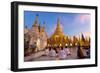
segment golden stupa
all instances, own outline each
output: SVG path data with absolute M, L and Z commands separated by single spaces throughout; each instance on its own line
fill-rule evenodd
M 48 37 L 48 41 L 46 42 L 48 42 L 48 46 L 55 47 L 60 46 L 64 46 L 68 44 L 68 36 L 65 36 L 61 27 L 60 20 L 60 18 L 58 18 L 57 21 L 57 26 L 53 34 L 49 39 Z

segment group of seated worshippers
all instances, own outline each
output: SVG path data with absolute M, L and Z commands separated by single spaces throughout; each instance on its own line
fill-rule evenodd
M 65 48 L 61 47 L 54 48 L 48 47 L 50 48 L 46 48 L 45 53 L 47 56 L 54 57 L 58 57 L 60 59 L 64 59 L 69 55 L 71 55 L 70 48 L 66 47 Z

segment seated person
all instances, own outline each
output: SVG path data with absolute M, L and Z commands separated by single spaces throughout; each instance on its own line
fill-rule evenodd
M 62 47 L 58 53 L 59 59 L 65 59 L 67 56 L 65 51 Z
M 52 48 L 50 48 L 49 52 L 49 56 L 54 57 L 56 57 L 57 56 L 56 51 Z
M 70 56 L 71 54 L 70 49 L 66 46 L 64 49 L 68 57 L 69 54 Z

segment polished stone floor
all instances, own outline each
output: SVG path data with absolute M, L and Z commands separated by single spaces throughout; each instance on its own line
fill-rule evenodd
M 34 54 L 33 54 L 30 56 L 24 58 L 24 61 L 43 61 L 54 60 L 58 60 L 60 59 L 56 57 L 52 57 L 48 56 L 42 54 L 46 53 L 43 51 L 39 51 L 41 52 L 38 52 Z M 70 48 L 71 54 L 72 55 L 68 55 L 64 60 L 65 60 L 78 59 L 77 54 L 77 48 Z M 83 50 L 84 55 L 86 56 L 86 50 Z

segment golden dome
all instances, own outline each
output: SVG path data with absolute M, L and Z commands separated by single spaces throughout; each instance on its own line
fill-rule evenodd
M 67 40 L 67 38 L 64 34 L 61 27 L 60 23 L 60 19 L 58 17 L 57 22 L 57 26 L 55 30 L 53 35 L 48 39 L 48 44 L 52 46 L 64 46 L 66 44 Z
M 57 25 L 56 29 L 54 33 L 51 37 L 51 38 L 54 37 L 63 37 L 64 35 L 62 29 L 60 25 L 60 18 L 58 18 L 57 21 Z

